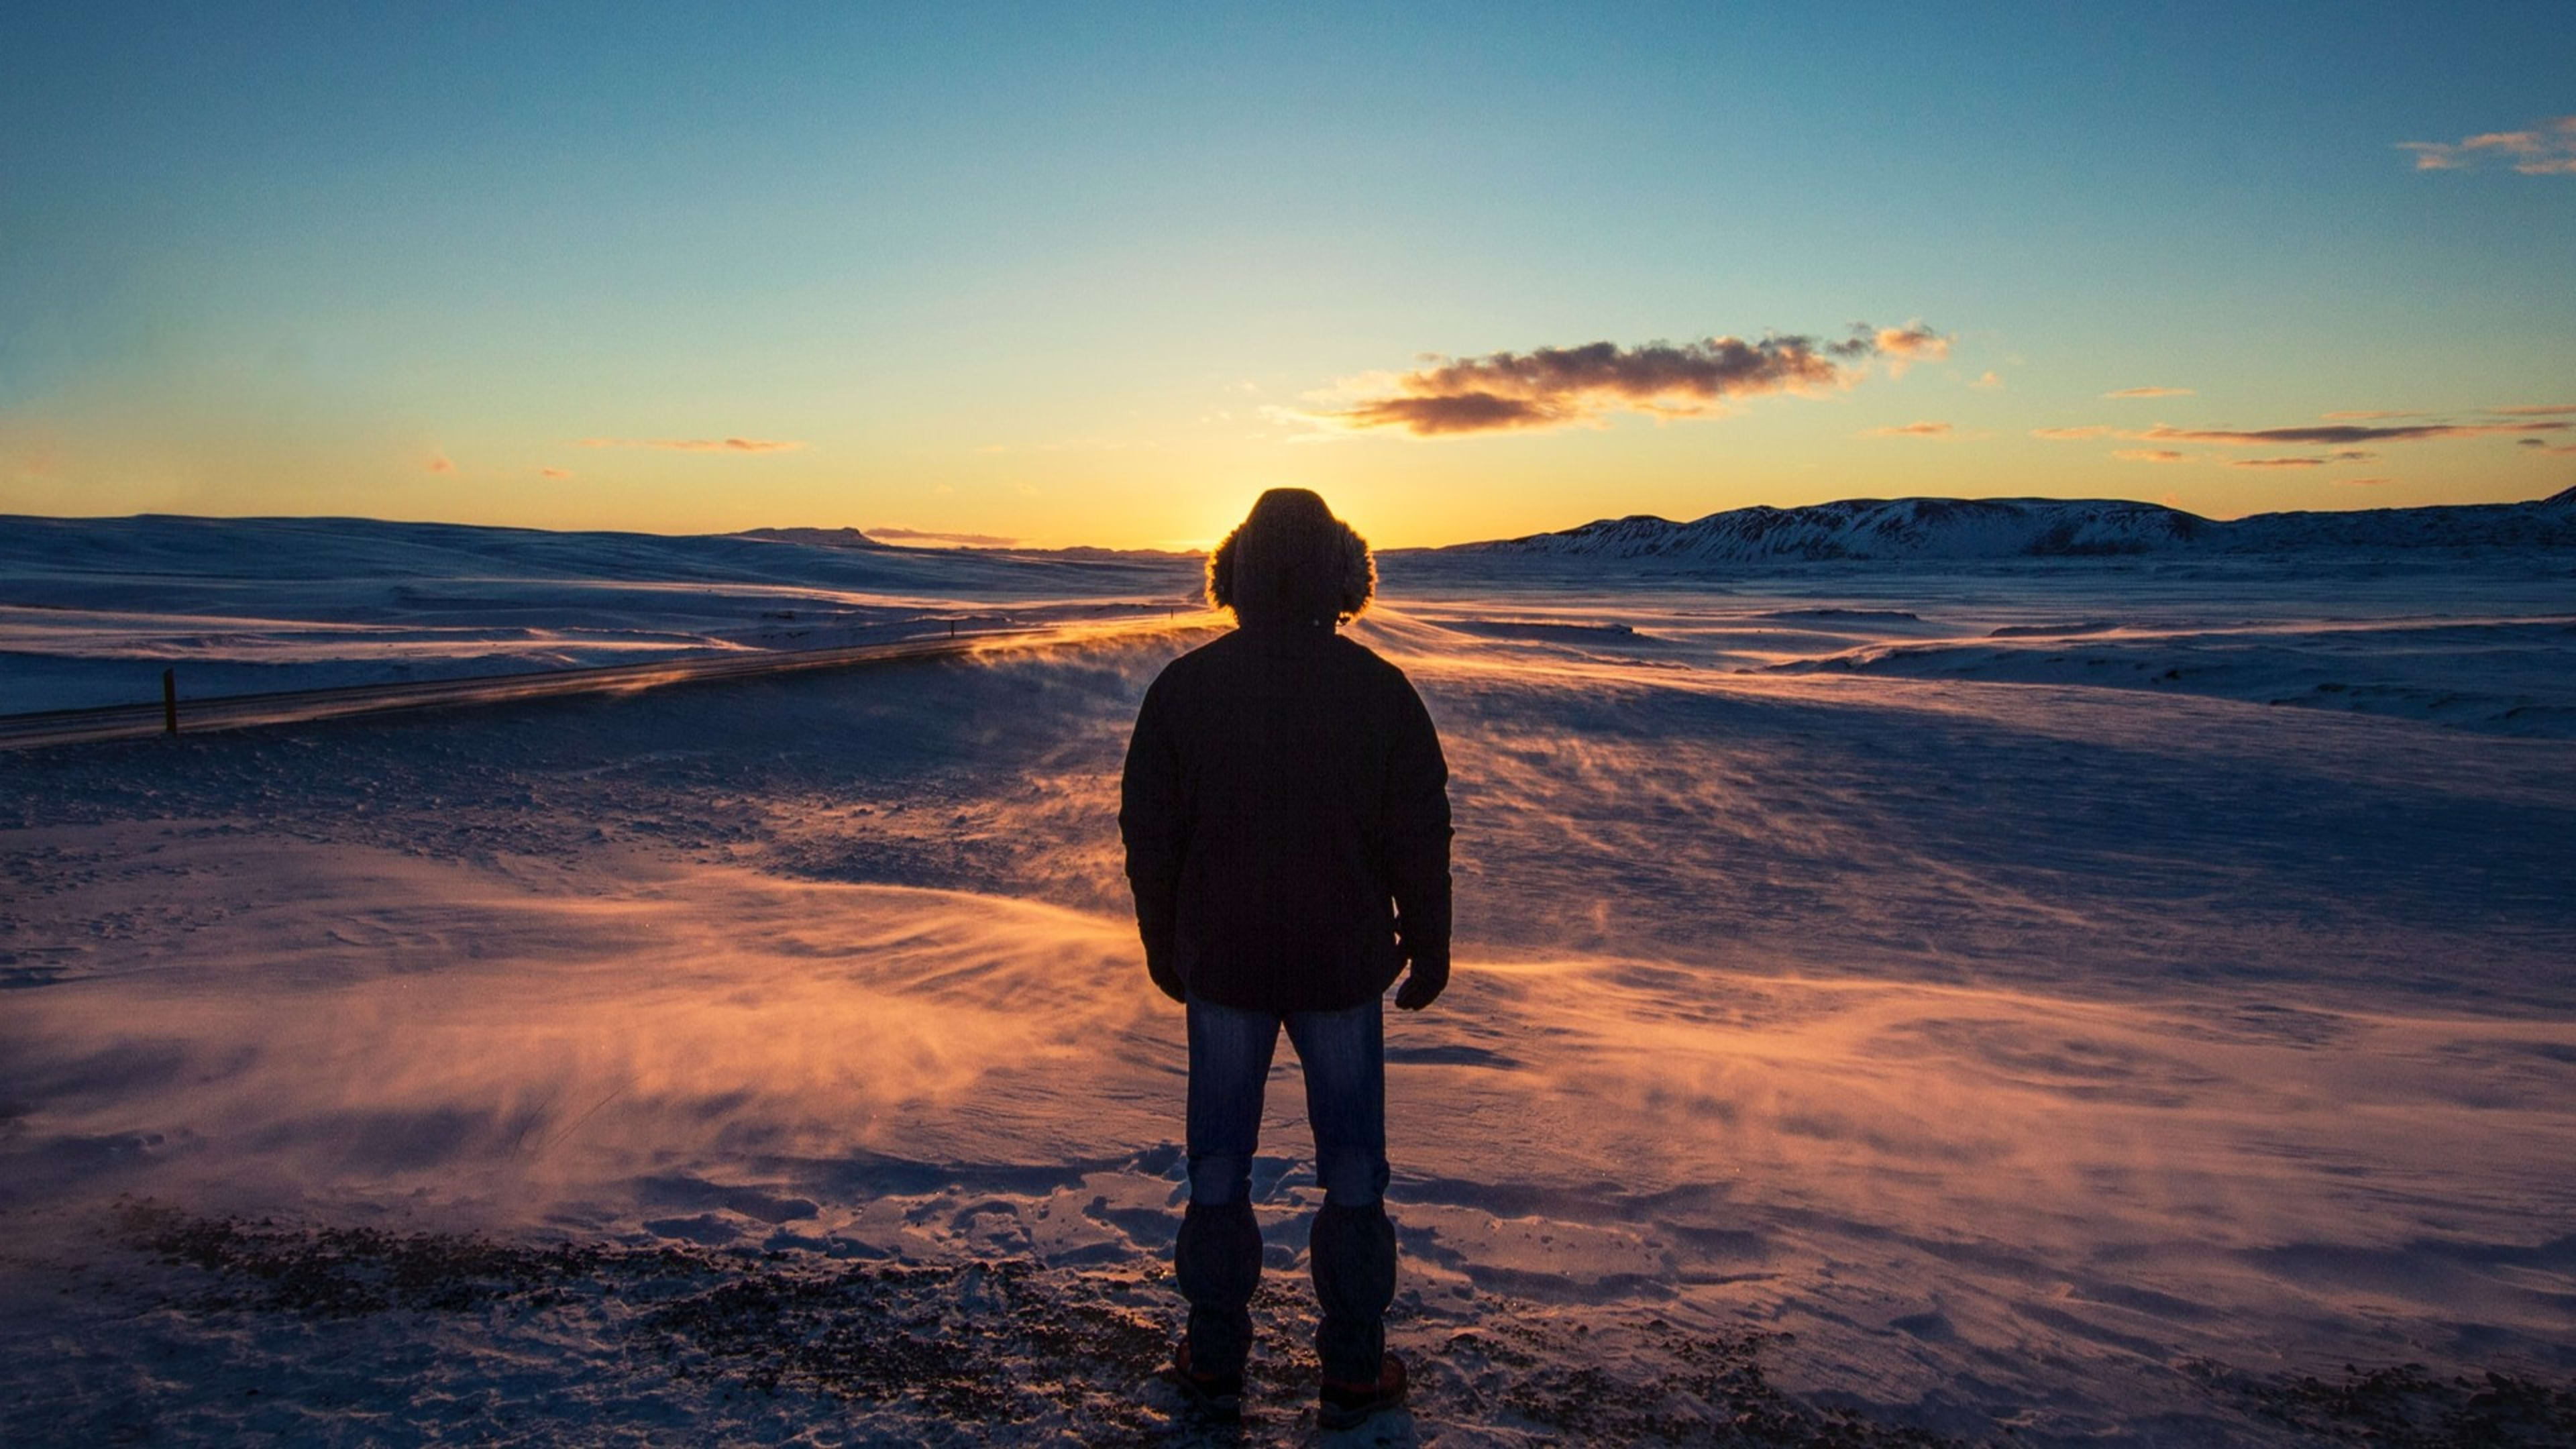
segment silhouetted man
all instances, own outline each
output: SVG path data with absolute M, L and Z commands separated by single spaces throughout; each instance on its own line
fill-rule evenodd
M 1283 1024 L 1302 1067 L 1323 1203 L 1312 1224 L 1309 1255 L 1319 1304 L 1320 1418 L 1326 1428 L 1347 1428 L 1405 1399 L 1406 1371 L 1384 1348 L 1383 1318 L 1395 1288 L 1395 1238 L 1381 1201 L 1387 1184 L 1381 996 L 1410 962 L 1396 1005 L 1418 1011 L 1441 993 L 1449 974 L 1450 902 L 1447 770 L 1432 721 L 1401 671 L 1335 630 L 1367 607 L 1376 575 L 1366 543 L 1309 490 L 1271 489 L 1208 559 L 1207 598 L 1235 613 L 1239 628 L 1169 664 L 1146 693 L 1126 761 L 1120 822 L 1148 969 L 1157 987 L 1187 1007 L 1189 1070 L 1186 1137 L 1191 1196 L 1175 1247 L 1176 1279 L 1191 1309 L 1172 1375 L 1195 1404 L 1223 1416 L 1237 1413 L 1262 1255 L 1249 1184 L 1267 1075 Z

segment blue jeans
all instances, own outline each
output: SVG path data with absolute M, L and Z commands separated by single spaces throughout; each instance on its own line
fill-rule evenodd
M 1389 1182 L 1384 1121 L 1385 1100 L 1382 1007 L 1377 998 L 1344 1010 L 1271 1013 L 1227 1007 L 1192 996 L 1187 1005 L 1189 1067 L 1186 1140 L 1192 1204 L 1211 1206 L 1248 1202 L 1252 1161 L 1256 1153 L 1266 1084 L 1280 1027 L 1284 1024 L 1302 1067 L 1318 1177 L 1329 1205 L 1356 1208 L 1379 1203 Z

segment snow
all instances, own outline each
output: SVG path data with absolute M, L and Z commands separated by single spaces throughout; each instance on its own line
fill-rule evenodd
M 1445 553 L 1645 561 L 1666 567 L 1779 560 L 1970 560 L 2163 554 L 2308 553 L 2322 550 L 2563 549 L 2576 544 L 2576 487 L 2532 503 L 2268 514 L 2221 522 L 2162 505 L 2122 500 L 1911 498 L 1845 500 L 1789 509 L 1755 506 L 1679 523 L 1648 515 L 1598 521 L 1566 531 L 1454 547 Z
M 1396 554 L 1359 637 L 1409 670 L 1445 734 L 1458 816 L 1459 977 L 1431 1012 L 1389 1018 L 1391 1125 L 1405 1278 L 1391 1339 L 1417 1365 L 1418 1402 L 1373 1438 L 1454 1445 L 1714 1439 L 1731 1423 L 1775 1444 L 1891 1442 L 1898 1431 L 2064 1445 L 2357 1443 L 2369 1412 L 2450 1426 L 2430 1442 L 2563 1441 L 2576 1352 L 2576 768 L 2568 557 L 2515 550 L 1818 564 L 1688 576 L 1493 553 Z M 0 756 L 0 1423 L 8 1442 L 285 1437 L 322 1442 L 1084 1442 L 1164 1436 L 1177 1405 L 1145 1381 L 1178 1317 L 1162 1273 L 1179 1204 L 1180 1022 L 1136 961 L 1113 820 L 1118 760 L 1143 685 L 1198 633 L 1185 619 L 1077 648 Z M 392 581 L 517 577 L 436 627 L 573 627 L 711 640 L 768 591 L 1152 615 L 1188 588 L 1189 561 L 941 553 L 336 524 L 60 524 L 59 549 L 7 543 L 11 602 L 122 639 L 109 613 L 211 617 L 198 669 L 408 609 Z M 1284 1059 L 1255 1179 L 1272 1256 L 1246 1443 L 1310 1435 L 1303 1232 L 1319 1193 Z M 137 536 L 244 561 L 231 584 L 132 560 Z M 292 526 L 294 575 L 264 583 L 250 564 Z
M 0 516 L 0 714 L 158 701 L 162 669 L 176 669 L 183 697 L 221 696 L 691 658 L 711 654 L 848 647 L 960 629 L 1071 622 L 1191 607 L 1199 565 L 1193 557 L 1087 551 L 1082 557 L 888 548 L 808 529 L 706 537 L 540 531 L 337 519 L 208 519 L 148 516 L 100 521 Z

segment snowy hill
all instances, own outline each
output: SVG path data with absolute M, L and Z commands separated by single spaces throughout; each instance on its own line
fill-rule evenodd
M 1513 555 L 1716 562 L 1796 560 L 1959 560 L 2085 557 L 2179 552 L 2276 553 L 2321 548 L 2576 547 L 2576 487 L 2549 498 L 2529 503 L 2266 514 L 2221 522 L 2157 504 L 2120 500 L 1995 499 L 1857 499 L 1786 509 L 1759 506 L 1717 513 L 1685 524 L 1647 515 L 1597 521 L 1573 529 L 1435 550 L 1440 555 Z
M 1192 604 L 1200 578 L 1196 559 L 913 549 L 877 545 L 853 530 L 795 530 L 812 538 L 556 531 L 338 518 L 49 518 L 0 515 L 0 714 L 109 705 L 151 698 L 162 668 L 180 669 L 180 690 L 192 697 L 515 673 L 761 650 L 814 650 L 872 644 L 948 628 L 1004 627 L 1169 611 Z
M 1098 555 L 1080 560 L 1047 553 L 900 548 L 880 543 L 853 529 L 764 529 L 725 535 L 669 535 L 614 531 L 575 531 L 327 517 L 220 518 L 150 514 L 115 519 L 0 516 L 0 600 L 85 605 L 89 591 L 190 586 L 236 592 L 246 583 L 356 583 L 373 589 L 397 581 L 616 581 L 954 595 L 982 591 L 1008 596 L 1055 597 L 1170 588 L 1171 562 L 1148 555 Z M 1110 577 L 1122 563 L 1134 577 Z
M 873 550 L 889 547 L 855 528 L 845 526 L 835 529 L 804 527 L 765 527 L 739 531 L 734 537 L 821 547 Z

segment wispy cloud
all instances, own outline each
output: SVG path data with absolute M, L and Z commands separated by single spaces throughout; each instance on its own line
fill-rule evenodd
M 2104 399 L 2132 399 L 2189 396 L 2195 395 L 2195 390 L 2188 388 L 2157 386 L 2142 386 L 2115 390 L 2101 394 Z
M 1947 438 L 1954 434 L 1954 425 L 1945 421 L 1917 421 L 1908 424 L 1876 427 L 1866 431 L 1868 436 L 1936 438 Z
M 2161 425 L 2121 436 L 2150 441 L 2182 441 L 2234 446 L 2260 446 L 2290 444 L 2330 446 L 2568 430 L 2570 423 L 2514 423 L 2338 424 L 2245 430 L 2221 429 L 2186 429 Z
M 2332 480 L 2333 487 L 2372 487 L 2383 486 L 2396 481 L 2389 477 L 2363 477 L 2361 478 L 2344 478 Z
M 2116 459 L 2135 462 L 2168 464 L 2188 461 L 2188 455 L 2179 451 L 2167 449 L 2116 449 L 2112 456 Z
M 456 470 L 456 464 L 441 450 L 433 453 L 426 463 L 426 471 L 435 474 L 453 474 Z
M 2320 415 L 2329 420 L 2377 420 L 2429 416 L 2424 411 L 2371 409 L 2359 410 L 2329 411 Z
M 2508 434 L 2558 433 L 2576 427 L 2567 422 L 2520 422 L 2516 423 L 2336 424 L 2238 430 L 2183 428 L 2160 424 L 2140 430 L 2094 425 L 2032 429 L 2033 437 L 2065 441 L 2111 437 L 2130 441 L 2195 443 L 2225 446 L 2333 446 Z
M 574 475 L 571 470 L 555 467 L 540 467 L 537 471 L 541 477 L 552 480 L 566 479 Z
M 2230 461 L 2229 466 L 2244 468 L 2318 467 L 2333 464 L 2369 461 L 2375 460 L 2376 454 L 2367 450 L 2345 449 L 2322 456 L 2287 456 L 2275 458 L 2241 459 Z
M 2554 445 L 2543 439 L 2535 437 L 2528 437 L 2517 440 L 2518 445 L 2552 455 L 2576 455 L 2576 444 Z
M 2576 404 L 2542 405 L 2508 406 L 2488 408 L 2481 410 L 2490 415 L 2535 417 L 2566 416 L 2576 416 Z
M 2553 117 L 2528 129 L 2472 135 L 2454 143 L 2412 142 L 2397 143 L 2397 148 L 2412 153 L 2417 171 L 2471 169 L 2490 160 L 2508 162 L 2516 172 L 2533 175 L 2554 174 L 2576 175 L 2576 115 Z
M 1458 359 L 1434 357 L 1412 372 L 1356 380 L 1344 389 L 1358 398 L 1344 407 L 1294 415 L 1302 421 L 1348 431 L 1394 428 L 1424 438 L 1546 428 L 1593 422 L 1614 411 L 1641 412 L 1664 419 L 1718 414 L 1730 400 L 1773 393 L 1815 390 L 1857 382 L 1872 359 L 1884 359 L 1892 373 L 1910 362 L 1947 356 L 1950 340 L 1918 322 L 1897 329 L 1856 326 L 1847 338 L 1826 343 L 1805 335 L 1769 336 L 1754 342 L 1726 335 L 1682 344 L 1658 342 L 1628 348 L 1606 341 Z
M 1988 369 L 1967 385 L 1972 388 L 1982 390 L 2002 390 L 2005 385 L 2004 381 L 1995 370 Z
M 806 446 L 804 442 L 736 437 L 708 439 L 626 439 L 595 437 L 580 439 L 578 446 L 589 448 L 645 449 L 690 452 L 736 452 L 754 454 L 794 451 Z
M 971 533 L 922 530 L 891 526 L 879 526 L 862 529 L 867 537 L 881 541 L 901 541 L 945 544 L 970 547 L 1010 547 L 1021 541 L 1014 537 Z

